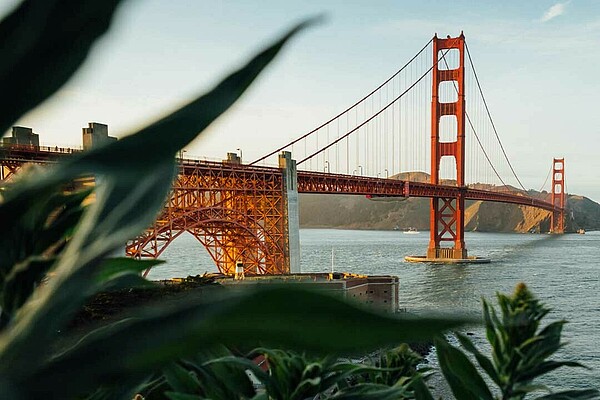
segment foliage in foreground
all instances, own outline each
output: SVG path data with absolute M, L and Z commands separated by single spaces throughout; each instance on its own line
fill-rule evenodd
M 567 322 L 560 319 L 541 328 L 541 322 L 550 310 L 541 303 L 528 289 L 524 284 L 519 284 L 512 296 L 497 294 L 501 316 L 483 299 L 483 309 L 487 339 L 491 347 L 491 359 L 478 350 L 467 336 L 457 333 L 457 337 L 464 349 L 473 355 L 479 366 L 498 388 L 499 396 L 491 395 L 495 391 L 490 389 L 478 371 L 464 353 L 440 338 L 435 341 L 436 350 L 442 371 L 454 394 L 459 399 L 484 399 L 521 400 L 531 393 L 543 391 L 550 392 L 547 386 L 533 382 L 538 378 L 561 367 L 584 367 L 580 363 L 573 361 L 558 361 L 548 359 L 565 345 L 561 341 L 562 326 Z M 600 395 L 597 389 L 584 389 L 545 394 L 535 398 L 539 400 L 560 399 L 596 399 Z
M 434 400 L 425 382 L 432 372 L 420 364 L 423 360 L 404 344 L 399 347 L 384 351 L 359 363 L 350 363 L 331 357 L 320 359 L 289 351 L 270 349 L 257 349 L 246 357 L 234 357 L 227 351 L 194 361 L 184 360 L 163 370 L 163 375 L 140 390 L 148 400 L 209 398 L 214 400 L 229 399 L 269 399 L 284 400 L 307 399 L 403 399 Z M 566 321 L 555 321 L 541 328 L 541 321 L 549 311 L 523 284 L 519 284 L 512 296 L 498 294 L 501 316 L 484 299 L 483 306 L 488 341 L 491 346 L 491 359 L 476 348 L 466 335 L 455 333 L 462 346 L 479 363 L 479 371 L 464 351 L 439 338 L 435 340 L 436 351 L 443 375 L 457 399 L 504 400 L 519 400 L 536 395 L 538 400 L 598 399 L 600 394 L 596 389 L 573 390 L 552 393 L 546 386 L 533 382 L 538 378 L 560 367 L 583 367 L 578 362 L 549 360 L 563 344 L 560 339 L 562 327 Z M 252 383 L 245 371 L 252 371 L 260 389 L 256 393 L 253 389 Z M 497 387 L 491 389 L 480 374 L 481 369 Z
M 102 290 L 144 284 L 138 273 L 154 263 L 108 257 L 111 253 L 151 224 L 164 203 L 176 172 L 175 155 L 235 102 L 292 37 L 313 21 L 306 21 L 295 26 L 210 90 L 171 114 L 118 141 L 65 159 L 53 166 L 22 177 L 17 184 L 1 187 L 0 220 L 4 235 L 0 236 L 0 324 L 0 391 L 3 399 L 74 398 L 96 391 L 92 398 L 129 399 L 154 371 L 179 358 L 222 344 L 232 346 L 269 344 L 308 350 L 352 353 L 409 340 L 422 340 L 468 322 L 460 317 L 398 317 L 375 314 L 321 294 L 311 293 L 291 286 L 263 288 L 236 293 L 220 293 L 206 299 L 191 299 L 141 310 L 135 315 L 94 331 L 82 338 L 64 332 L 74 315 L 91 295 Z M 0 133 L 61 87 L 84 61 L 96 39 L 107 30 L 120 1 L 25 0 L 0 23 L 0 41 L 3 51 L 0 61 L 0 92 L 16 94 L 0 113 Z M 95 176 L 94 202 L 85 206 L 86 193 L 70 194 L 66 191 L 75 178 Z
M 291 351 L 261 348 L 256 349 L 245 357 L 235 357 L 222 349 L 220 355 L 212 353 L 181 360 L 163 369 L 163 375 L 150 381 L 148 385 L 139 390 L 146 400 L 173 399 L 192 399 L 205 398 L 214 400 L 243 399 L 265 400 L 340 399 L 431 399 L 428 390 L 424 383 L 425 375 L 416 369 L 416 365 L 422 359 L 405 345 L 382 353 L 379 361 L 371 360 L 361 364 L 338 360 L 334 357 L 321 358 Z M 387 359 L 391 362 L 378 363 Z

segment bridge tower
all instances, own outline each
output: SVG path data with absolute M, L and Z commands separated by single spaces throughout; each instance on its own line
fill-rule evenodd
M 467 253 L 464 238 L 465 180 L 465 85 L 464 59 L 465 39 L 462 33 L 459 37 L 442 39 L 434 35 L 433 42 L 433 66 L 431 116 L 431 177 L 430 182 L 437 185 L 441 184 L 439 174 L 442 157 L 454 157 L 456 168 L 456 185 L 462 189 L 456 197 L 432 197 L 430 208 L 430 240 L 427 255 L 427 259 L 467 259 Z M 442 116 L 455 116 L 457 138 L 453 141 L 442 141 L 440 137 L 440 124 Z M 459 66 L 454 69 L 440 69 L 440 52 L 447 52 L 453 49 L 459 50 Z M 440 102 L 439 93 L 442 82 L 451 82 L 457 90 L 458 96 L 456 102 Z M 452 247 L 442 247 L 443 242 L 452 243 Z
M 550 231 L 553 233 L 564 233 L 565 212 L 564 208 L 566 195 L 564 188 L 565 171 L 564 168 L 564 158 L 554 158 L 553 161 L 552 189 L 551 202 L 555 208 L 552 212 L 551 217 L 551 226 Z

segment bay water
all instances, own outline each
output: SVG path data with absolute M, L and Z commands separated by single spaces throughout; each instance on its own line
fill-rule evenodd
M 518 282 L 525 282 L 538 298 L 554 310 L 545 318 L 549 321 L 565 319 L 570 322 L 564 327 L 563 340 L 569 343 L 558 355 L 559 359 L 574 359 L 593 369 L 561 369 L 549 375 L 543 382 L 554 388 L 566 388 L 600 387 L 600 232 L 589 232 L 585 234 L 547 235 L 526 234 L 466 233 L 466 241 L 469 254 L 492 259 L 491 264 L 463 265 L 438 265 L 406 263 L 403 256 L 425 254 L 429 239 L 429 233 L 405 234 L 401 231 L 375 231 L 316 229 L 301 229 L 301 272 L 346 272 L 375 275 L 397 275 L 400 279 L 399 305 L 411 312 L 442 311 L 460 311 L 475 316 L 481 316 L 481 298 L 485 297 L 495 304 L 496 292 L 511 293 Z M 149 279 L 157 279 L 193 275 L 217 271 L 211 258 L 199 242 L 190 235 L 182 235 L 166 249 L 161 258 L 168 262 L 151 271 Z M 486 348 L 484 331 L 480 326 L 470 329 L 474 342 L 482 348 Z M 430 361 L 435 365 L 436 361 L 433 355 Z M 440 394 L 447 397 L 442 388 Z

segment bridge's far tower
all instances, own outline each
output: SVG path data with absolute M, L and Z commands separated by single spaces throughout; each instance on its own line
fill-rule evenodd
M 564 216 L 565 210 L 565 202 L 566 194 L 564 189 L 565 169 L 564 158 L 554 158 L 553 163 L 552 192 L 551 190 L 551 202 L 555 208 L 551 215 L 551 226 L 550 231 L 553 233 L 564 233 L 564 224 L 565 220 Z
M 442 157 L 454 157 L 456 168 L 456 185 L 466 190 L 465 179 L 465 87 L 464 58 L 465 38 L 461 32 L 460 37 L 441 39 L 434 35 L 433 42 L 433 65 L 431 117 L 431 183 L 436 185 L 443 184 L 440 180 L 439 173 Z M 430 217 L 430 241 L 427 255 L 427 259 L 467 259 L 467 253 L 464 238 L 464 213 L 465 191 L 459 191 L 458 197 L 435 197 L 431 198 Z M 440 123 L 443 116 L 453 116 L 456 124 L 456 137 L 454 141 L 443 141 L 440 137 Z M 440 102 L 440 85 L 444 82 L 451 82 L 458 92 L 457 100 L 453 102 Z M 459 65 L 454 69 L 444 69 L 439 67 L 447 65 L 442 57 L 452 49 L 458 50 Z M 442 247 L 443 242 L 451 242 L 453 247 Z

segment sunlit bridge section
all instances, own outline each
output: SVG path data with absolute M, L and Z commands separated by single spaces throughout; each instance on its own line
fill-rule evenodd
M 454 37 L 434 37 L 417 50 L 416 54 L 381 84 L 340 112 L 311 131 L 298 134 L 296 139 L 275 148 L 247 165 L 235 154 L 231 153 L 221 162 L 185 158 L 183 150 L 179 155 L 179 173 L 170 196 L 156 222 L 142 234 L 126 243 L 126 255 L 137 258 L 158 258 L 179 235 L 190 234 L 205 247 L 220 272 L 227 275 L 284 274 L 300 272 L 298 193 L 342 194 L 375 197 L 422 197 L 431 199 L 429 244 L 415 261 L 440 262 L 469 262 L 478 259 L 469 253 L 464 234 L 466 200 L 490 201 L 535 207 L 551 212 L 551 232 L 563 233 L 565 229 L 566 188 L 564 159 L 555 159 L 546 179 L 552 174 L 551 191 L 533 197 L 523 185 L 511 162 L 495 124 L 465 36 L 461 34 Z M 32 142 L 33 132 L 22 130 L 0 146 L 1 185 L 7 185 L 23 166 L 30 163 L 49 164 L 80 150 L 65 149 Z M 98 139 L 109 140 L 107 125 L 93 123 L 82 132 Z

